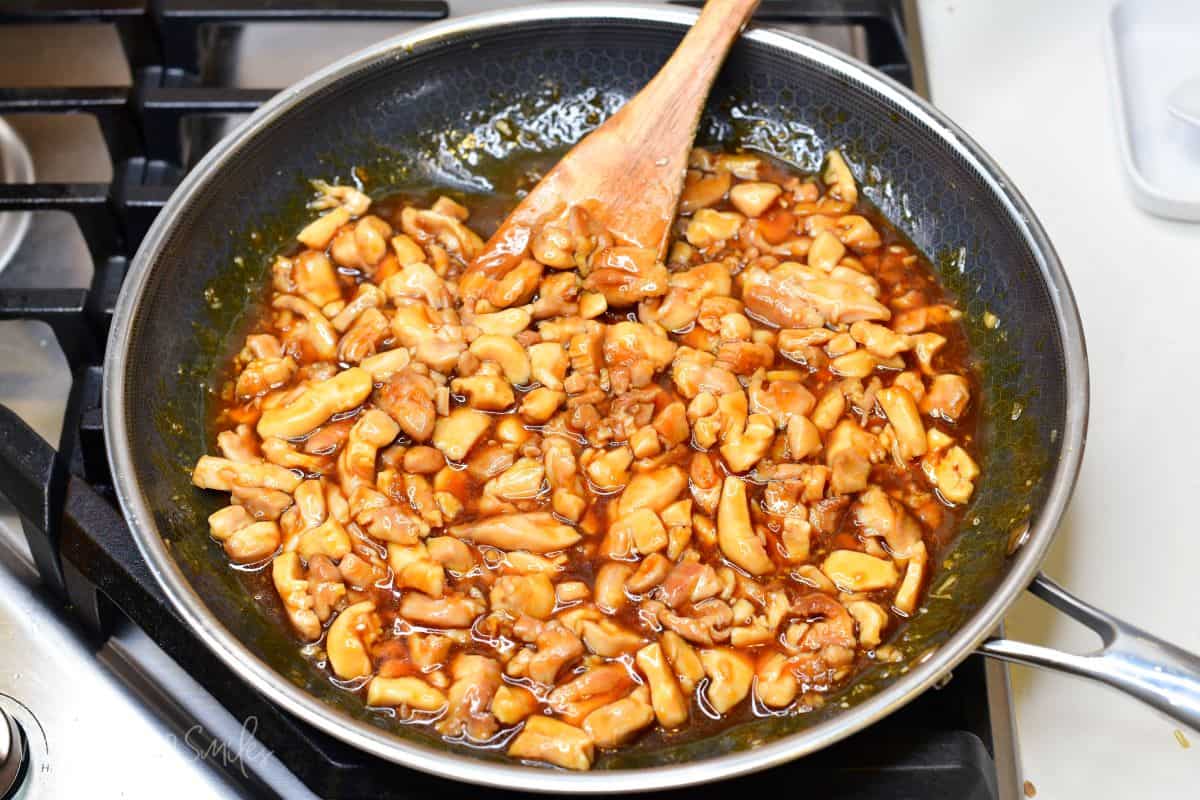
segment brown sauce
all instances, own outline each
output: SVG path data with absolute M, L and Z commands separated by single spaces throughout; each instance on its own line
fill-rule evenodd
M 822 589 L 796 570 L 803 565 L 817 567 L 834 551 L 866 551 L 887 559 L 891 547 L 864 533 L 861 521 L 852 510 L 859 493 L 833 494 L 826 483 L 819 500 L 806 501 L 809 523 L 815 520 L 813 508 L 827 511 L 821 524 L 811 524 L 807 557 L 791 564 L 779 554 L 785 553 L 783 517 L 764 512 L 772 502 L 769 475 L 770 465 L 789 462 L 783 429 L 751 470 L 733 473 L 721 457 L 711 456 L 720 482 L 730 475 L 744 481 L 754 526 L 777 569 L 772 573 L 755 577 L 731 564 L 719 544 L 692 533 L 685 550 L 700 562 L 739 573 L 726 605 L 767 592 L 781 592 L 792 605 Z M 450 695 L 459 678 L 448 661 L 456 655 L 477 654 L 507 665 L 514 652 L 533 646 L 513 633 L 512 623 L 482 612 L 452 646 L 451 655 L 431 669 L 416 665 L 407 640 L 415 633 L 440 634 L 442 629 L 406 619 L 400 608 L 404 597 L 414 589 L 397 587 L 388 543 L 366 533 L 366 524 L 352 523 L 353 553 L 361 561 L 374 563 L 376 581 L 359 587 L 343 574 L 345 592 L 341 606 L 371 600 L 378 623 L 378 633 L 367 645 L 373 675 L 390 678 L 419 675 Z M 903 623 L 905 615 L 893 605 L 895 585 L 879 590 L 825 593 L 839 602 L 872 602 L 888 613 L 879 643 L 855 646 L 848 663 L 802 662 L 795 699 L 782 708 L 767 708 L 754 692 L 721 715 L 715 711 L 704 693 L 712 678 L 704 678 L 689 700 L 689 721 L 682 730 L 668 731 L 657 725 L 646 726 L 630 742 L 702 737 L 757 714 L 801 713 L 821 703 L 821 695 L 848 682 L 866 664 L 889 656 L 887 643 Z M 828 205 L 817 212 L 839 217 L 851 214 L 866 218 L 882 242 L 876 247 L 845 251 L 854 270 L 875 280 L 878 303 L 892 310 L 892 319 L 904 311 L 955 306 L 955 300 L 939 285 L 929 262 L 867 203 L 861 201 L 834 214 Z M 901 372 L 915 373 L 926 387 L 934 373 L 964 377 L 971 400 L 954 422 L 944 416 L 921 414 L 925 428 L 942 432 L 978 461 L 977 444 L 979 381 L 962 324 L 953 319 L 941 319 L 921 327 L 920 333 L 935 332 L 945 340 L 928 365 L 919 365 L 912 349 L 902 352 L 903 368 L 878 368 L 860 381 L 867 393 L 891 386 Z M 357 366 L 350 362 L 327 363 L 296 335 L 297 315 L 267 310 L 250 332 L 273 336 L 298 367 L 296 378 L 252 397 L 238 396 L 234 383 L 249 360 L 244 354 L 235 360 L 212 423 L 214 434 L 259 422 L 269 397 L 294 389 L 302 379 L 322 378 Z M 920 524 L 921 537 L 931 566 L 959 528 L 965 503 L 950 503 L 938 490 L 918 457 L 899 464 L 894 454 L 877 460 L 870 467 L 868 483 L 881 489 Z M 557 585 L 578 581 L 593 590 L 599 565 L 605 560 L 597 551 L 614 519 L 622 489 L 601 493 L 585 479 L 587 510 L 581 519 L 558 518 L 586 530 L 579 544 L 567 548 L 552 581 Z M 788 229 L 798 234 L 810 213 L 800 214 L 800 205 L 827 202 L 831 187 L 791 171 L 785 165 L 764 159 L 755 180 L 785 187 L 785 194 L 760 218 L 768 228 L 788 216 Z M 422 539 L 446 535 L 447 530 L 493 515 L 470 510 L 487 492 L 491 476 L 481 477 L 472 461 L 482 448 L 499 446 L 489 433 L 473 446 L 459 463 L 449 459 L 442 489 L 463 501 L 464 513 L 422 534 Z M 474 567 L 464 573 L 446 573 L 445 592 L 487 598 L 500 573 L 519 574 L 499 548 L 473 545 Z M 817 364 L 799 365 L 776 349 L 767 370 L 800 374 L 795 380 L 816 399 L 847 385 L 845 376 L 835 373 L 832 356 L 821 358 Z M 645 600 L 657 596 L 657 586 L 604 617 L 651 643 L 659 638 L 665 625 L 646 610 Z M 823 618 L 791 614 L 766 641 L 742 648 L 758 664 L 767 652 L 777 652 L 790 659 L 798 658 L 796 641 L 788 641 L 786 628 L 808 629 Z M 430 206 L 436 197 L 430 193 L 404 193 L 376 200 L 370 211 L 396 232 L 405 227 L 404 209 Z M 536 444 L 552 434 L 571 438 L 578 452 L 590 447 L 603 451 L 626 445 L 627 437 L 597 442 L 593 429 L 571 430 L 521 419 Z M 537 696 L 541 715 L 550 692 L 605 658 L 589 657 L 564 666 L 553 685 L 540 685 L 526 675 L 503 675 L 505 684 L 529 688 Z M 491 198 L 470 198 L 470 225 L 482 234 L 493 230 L 514 201 L 510 195 Z M 372 269 L 337 263 L 340 298 L 327 316 L 333 317 L 367 282 L 375 286 Z M 890 422 L 882 407 L 872 400 L 868 407 L 858 409 L 847 399 L 845 417 L 877 438 Z M 698 451 L 716 452 L 718 447 L 698 448 L 693 427 L 692 446 L 661 447 L 666 453 L 655 460 L 654 469 L 676 466 L 689 474 Z M 657 393 L 651 402 L 657 411 L 682 397 L 668 367 L 656 374 L 644 390 Z M 399 470 L 406 451 L 419 444 L 403 432 L 390 445 L 380 448 L 374 470 Z M 339 413 L 314 432 L 289 440 L 292 447 L 303 449 L 307 440 L 333 425 L 348 427 L 379 402 L 373 401 Z M 517 727 L 499 723 L 488 737 L 473 736 L 461 726 L 444 734 L 449 738 L 488 745 L 511 736 Z M 734 242 L 717 251 L 666 265 L 674 273 L 697 266 L 709 258 L 745 255 L 746 245 Z M 610 307 L 593 319 L 604 326 L 640 321 L 639 306 Z M 667 337 L 678 346 L 703 347 L 711 336 L 694 324 Z M 751 333 L 747 340 L 773 340 L 781 326 L 747 311 Z M 533 499 L 510 502 L 514 513 L 553 508 L 548 490 Z M 512 410 L 485 412 L 497 418 L 513 415 L 536 385 L 515 386 Z M 424 713 L 401 708 L 396 717 L 429 723 L 444 718 L 438 713 Z M 449 283 L 457 279 L 468 264 L 452 257 L 440 277 Z M 550 617 L 590 604 L 591 599 L 557 601 Z M 627 666 L 636 683 L 640 677 L 631 653 L 607 659 Z M 375 344 L 372 352 L 385 352 L 402 344 L 390 333 Z M 676 221 L 676 240 L 686 241 L 693 214 Z M 728 196 L 706 207 L 721 214 L 738 210 Z M 338 480 L 336 473 L 300 469 L 308 479 Z M 330 450 L 314 454 L 328 457 L 327 466 L 336 469 L 335 455 L 346 445 L 341 441 Z M 366 680 L 350 679 L 338 683 L 366 696 Z M 612 394 L 597 405 L 597 415 L 607 420 L 613 401 Z M 453 409 L 468 405 L 468 398 L 453 392 L 449 399 Z M 697 604 L 688 602 L 675 609 L 682 616 L 695 615 Z M 766 254 L 756 250 L 739 265 L 743 270 Z M 509 464 L 527 451 L 523 443 L 509 450 Z M 829 324 L 830 331 L 845 335 L 849 324 Z M 803 461 L 822 465 L 821 452 Z M 921 579 L 923 596 L 931 571 L 929 567 Z M 756 614 L 764 613 L 765 606 L 750 600 Z M 821 201 L 799 199 L 810 193 L 820 194 Z M 302 246 L 287 255 L 296 258 L 306 249 Z M 728 640 L 707 647 L 729 647 Z M 738 375 L 744 388 L 749 376 Z M 306 574 L 313 583 L 311 563 Z M 697 651 L 707 646 L 694 641 Z M 432 240 L 417 242 L 428 248 Z M 828 444 L 830 431 L 822 432 Z M 642 559 L 631 559 L 634 568 Z

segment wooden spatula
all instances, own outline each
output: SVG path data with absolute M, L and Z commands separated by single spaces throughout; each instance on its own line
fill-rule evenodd
M 536 228 L 561 216 L 569 207 L 582 207 L 621 244 L 654 249 L 662 260 L 684 180 L 688 157 L 707 95 L 732 43 L 757 6 L 760 0 L 708 0 L 697 20 L 668 61 L 646 87 L 603 124 L 579 142 L 551 169 L 505 220 L 459 282 L 464 296 L 476 296 L 490 280 L 504 276 L 525 256 Z

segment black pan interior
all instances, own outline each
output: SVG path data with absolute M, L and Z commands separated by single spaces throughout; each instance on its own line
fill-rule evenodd
M 254 652 L 287 678 L 345 712 L 437 747 L 459 747 L 369 713 L 301 657 L 279 610 L 253 596 L 274 597 L 262 577 L 232 571 L 207 533 L 205 518 L 222 499 L 190 487 L 190 468 L 211 443 L 206 421 L 219 369 L 261 296 L 271 253 L 290 240 L 306 218 L 307 178 L 346 179 L 355 166 L 364 169 L 373 195 L 422 184 L 475 192 L 504 188 L 505 161 L 569 144 L 617 107 L 655 72 L 678 42 L 683 29 L 663 23 L 608 20 L 546 21 L 519 24 L 378 59 L 301 102 L 243 143 L 173 220 L 134 322 L 124 383 L 136 480 L 178 564 L 214 614 Z M 974 345 L 983 358 L 987 455 L 966 530 L 941 563 L 927 607 L 896 641 L 909 663 L 944 640 L 984 602 L 1007 568 L 1005 550 L 1012 531 L 1037 513 L 1058 458 L 1066 408 L 1063 351 L 1046 284 L 1033 253 L 996 194 L 965 160 L 885 96 L 768 44 L 741 40 L 718 79 L 702 128 L 702 140 L 758 149 L 813 170 L 827 147 L 846 152 L 868 195 L 933 261 L 964 304 Z M 755 720 L 713 738 L 684 734 L 600 759 L 599 768 L 674 763 L 741 749 L 814 723 L 878 691 L 906 666 L 879 667 L 825 709 L 808 715 Z

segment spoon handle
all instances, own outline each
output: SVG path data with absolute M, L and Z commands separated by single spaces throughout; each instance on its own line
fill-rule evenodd
M 648 106 L 661 110 L 655 115 L 661 122 L 668 119 L 667 107 L 679 115 L 677 121 L 685 129 L 694 127 L 707 96 L 728 50 L 759 4 L 759 0 L 708 0 L 695 24 L 689 30 L 672 56 L 660 71 L 630 103 Z
M 581 207 L 620 244 L 653 250 L 660 260 L 665 257 L 669 233 L 683 185 L 691 146 L 708 93 L 731 45 L 757 6 L 760 0 L 708 0 L 697 20 L 668 61 L 650 82 L 616 113 L 574 146 L 541 180 L 496 231 L 460 281 L 459 288 L 464 297 L 478 297 L 488 283 L 512 270 L 528 251 L 535 227 L 561 216 L 567 208 Z
M 733 42 L 759 5 L 759 0 L 708 0 L 695 24 L 687 32 L 677 49 L 652 80 L 605 125 L 627 149 L 623 171 L 631 193 L 639 197 L 615 198 L 609 229 L 625 234 L 625 239 L 657 250 L 660 258 L 665 256 L 669 228 L 682 186 L 691 147 L 707 96 Z

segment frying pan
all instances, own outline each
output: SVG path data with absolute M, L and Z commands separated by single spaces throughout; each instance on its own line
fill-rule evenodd
M 701 130 L 701 141 L 757 149 L 814 171 L 827 147 L 846 152 L 867 197 L 934 261 L 942 279 L 961 299 L 972 344 L 982 360 L 983 471 L 962 532 L 942 555 L 924 609 L 894 640 L 903 661 L 876 665 L 817 712 L 750 720 L 712 735 L 699 728 L 601 756 L 591 774 L 576 774 L 510 763 L 501 753 L 441 742 L 432 732 L 371 713 L 301 656 L 280 609 L 253 596 L 274 597 L 262 575 L 231 570 L 204 522 L 220 500 L 190 487 L 189 469 L 209 445 L 207 425 L 221 368 L 262 300 L 270 254 L 290 241 L 306 219 L 307 178 L 341 179 L 366 174 L 373 194 L 425 185 L 466 196 L 512 189 L 514 167 L 535 152 L 566 147 L 637 91 L 663 63 L 696 16 L 691 11 L 658 7 L 552 4 L 464 18 L 418 30 L 340 61 L 272 99 L 193 169 L 149 231 L 124 283 L 108 344 L 103 398 L 107 441 L 117 492 L 142 552 L 174 606 L 205 644 L 270 700 L 335 737 L 384 759 L 456 779 L 536 791 L 588 793 L 646 790 L 694 784 L 753 771 L 815 751 L 876 721 L 926 690 L 975 649 L 996 657 L 1066 670 L 1113 684 L 1193 727 L 1200 727 L 1200 660 L 1074 599 L 1037 572 L 1076 480 L 1084 443 L 1088 403 L 1087 362 L 1078 314 L 1059 260 L 1028 206 L 994 163 L 954 124 L 903 87 L 821 45 L 766 29 L 750 29 L 735 46 L 714 89 Z M 1025 587 L 1101 633 L 1105 649 L 1079 657 L 1012 641 L 986 639 Z

